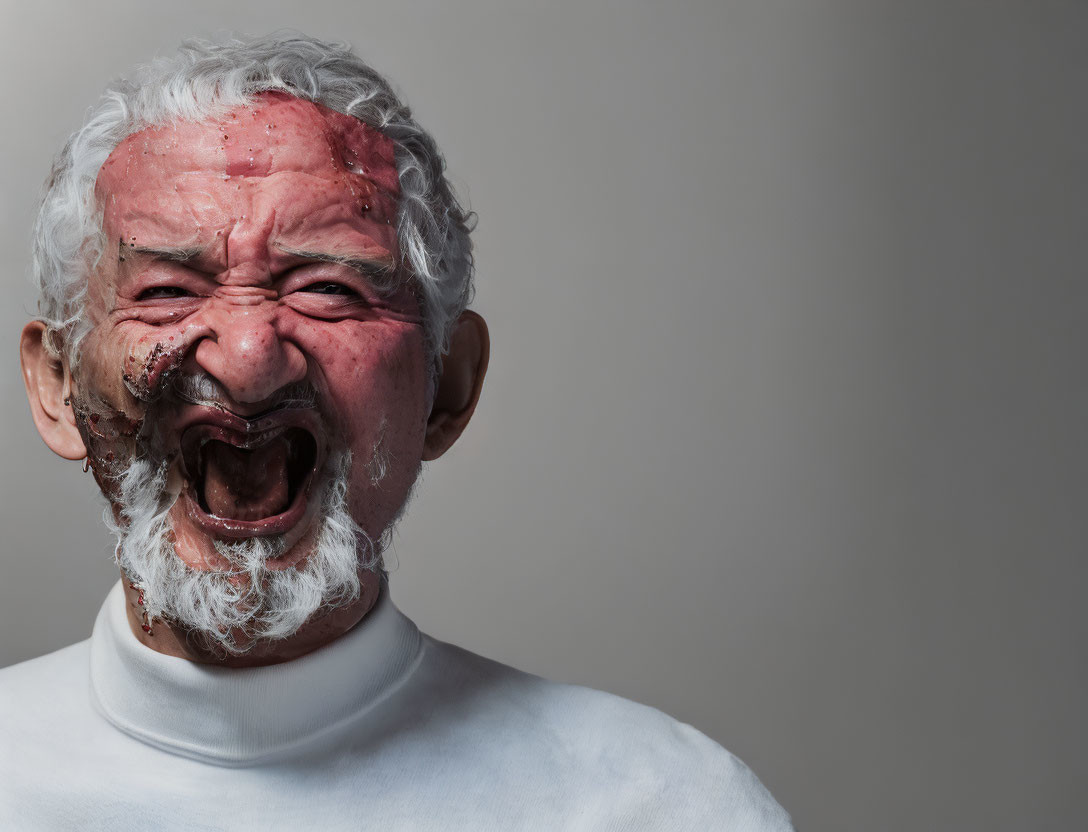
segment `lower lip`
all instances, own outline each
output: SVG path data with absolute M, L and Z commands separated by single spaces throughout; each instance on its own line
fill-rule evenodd
M 221 517 L 209 514 L 203 510 L 189 487 L 185 489 L 184 494 L 188 514 L 192 521 L 213 537 L 228 539 L 238 539 L 283 534 L 294 528 L 306 515 L 309 503 L 309 491 L 312 484 L 312 480 L 301 488 L 289 508 L 280 514 L 258 520 L 248 521 Z

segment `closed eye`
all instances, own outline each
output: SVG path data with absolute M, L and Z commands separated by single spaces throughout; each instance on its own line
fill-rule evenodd
M 154 286 L 144 290 L 137 296 L 137 300 L 141 301 L 146 300 L 169 299 L 188 297 L 194 296 L 193 293 L 181 287 L 175 286 Z
M 341 283 L 330 281 L 322 281 L 307 285 L 298 291 L 318 294 L 348 296 L 356 296 L 357 292 L 351 288 Z

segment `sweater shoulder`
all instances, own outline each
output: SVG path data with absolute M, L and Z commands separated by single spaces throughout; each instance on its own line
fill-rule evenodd
M 84 721 L 92 709 L 89 694 L 89 641 L 83 641 L 48 654 L 0 669 L 0 732 L 16 745 L 19 740 L 32 742 L 51 726 L 75 726 Z
M 44 655 L 17 663 L 0 669 L 0 701 L 8 702 L 13 700 L 38 699 L 59 688 L 68 689 L 75 687 L 87 688 L 87 672 L 90 648 L 90 640 L 85 640 Z
M 693 828 L 763 830 L 792 830 L 790 818 L 747 765 L 707 735 L 655 708 L 613 694 L 583 686 L 550 681 L 456 647 L 428 638 L 445 668 L 477 691 L 475 707 L 503 737 L 516 737 L 523 754 L 536 755 L 544 768 L 590 786 L 591 793 L 604 795 L 632 821 L 647 829 Z M 652 821 L 660 815 L 660 825 Z

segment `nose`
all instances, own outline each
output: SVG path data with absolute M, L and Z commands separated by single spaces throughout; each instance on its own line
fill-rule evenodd
M 249 404 L 261 402 L 268 399 L 285 385 L 301 381 L 307 376 L 307 360 L 296 344 L 282 338 L 277 330 L 274 304 L 239 304 L 221 303 L 208 317 L 209 335 L 197 345 L 194 355 L 197 364 L 218 381 L 233 400 Z

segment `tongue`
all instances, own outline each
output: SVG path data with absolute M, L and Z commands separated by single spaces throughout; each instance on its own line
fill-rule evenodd
M 287 465 L 288 443 L 284 438 L 279 438 L 252 450 L 244 450 L 217 440 L 210 441 L 204 448 L 205 469 L 204 484 L 204 498 L 210 513 L 220 517 L 249 521 L 258 520 L 282 513 L 288 507 L 289 493 Z

